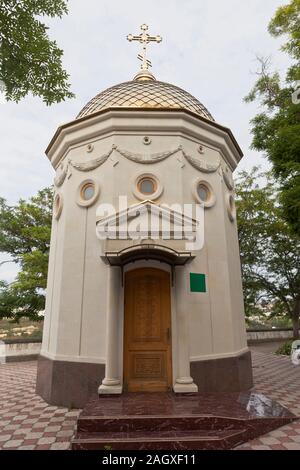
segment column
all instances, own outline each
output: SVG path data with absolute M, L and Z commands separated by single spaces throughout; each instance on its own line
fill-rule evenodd
M 106 323 L 107 321 L 106 330 L 106 357 L 105 376 L 98 390 L 98 394 L 118 394 L 122 393 L 122 387 L 120 379 L 119 358 L 119 333 L 118 329 L 119 321 L 119 302 L 121 291 L 121 275 L 120 268 L 116 267 L 109 267 L 108 271 L 107 302 Z
M 174 387 L 174 393 L 194 393 L 198 392 L 198 388 L 190 375 L 189 328 L 188 308 L 187 289 L 187 279 L 188 273 L 184 267 L 177 267 L 175 280 L 176 302 L 177 337 L 177 361 L 178 365 L 177 370 L 177 375 Z

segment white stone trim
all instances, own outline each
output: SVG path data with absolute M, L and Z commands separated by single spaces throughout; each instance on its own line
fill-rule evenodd
M 109 110 L 105 112 L 81 121 L 75 120 L 70 123 L 68 127 L 63 128 L 59 127 L 54 139 L 47 148 L 46 153 L 52 164 L 56 169 L 64 155 L 70 148 L 79 144 L 82 145 L 82 133 L 84 133 L 84 139 L 89 142 L 96 138 L 103 137 L 109 137 L 125 132 L 130 136 L 130 132 L 139 133 L 143 136 L 145 131 L 145 119 L 147 119 L 147 131 L 153 136 L 157 134 L 161 136 L 165 133 L 169 135 L 173 134 L 178 136 L 195 138 L 205 145 L 212 145 L 218 148 L 222 153 L 226 162 L 233 171 L 242 157 L 229 133 L 226 132 L 227 128 L 220 128 L 211 123 L 190 115 L 182 111 L 147 111 Z
M 195 356 L 191 356 L 190 359 L 191 362 L 195 362 L 220 359 L 228 358 L 237 357 L 248 352 L 249 348 L 247 347 L 237 351 L 229 353 L 222 353 L 207 355 Z
M 58 354 L 53 354 L 49 352 L 42 349 L 40 353 L 41 356 L 45 357 L 54 361 L 59 361 L 84 363 L 105 364 L 105 358 L 102 357 L 96 358 L 92 356 L 73 356 Z

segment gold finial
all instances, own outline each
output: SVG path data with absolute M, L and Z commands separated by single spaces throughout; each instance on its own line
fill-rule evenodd
M 131 42 L 136 41 L 140 42 L 143 46 L 143 50 L 142 54 L 138 54 L 138 59 L 142 61 L 141 68 L 142 72 L 140 72 L 136 78 L 148 77 L 154 79 L 153 75 L 149 71 L 149 67 L 152 67 L 151 61 L 147 59 L 147 46 L 150 42 L 154 42 L 159 43 L 162 41 L 162 37 L 160 35 L 152 36 L 147 33 L 148 27 L 145 23 L 141 27 L 141 31 L 142 31 L 140 35 L 135 35 L 129 34 L 126 39 Z

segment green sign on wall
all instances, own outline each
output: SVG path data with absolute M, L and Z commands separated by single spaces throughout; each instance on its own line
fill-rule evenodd
M 204 274 L 190 273 L 190 291 L 196 293 L 204 293 L 207 291 L 206 288 L 206 275 Z

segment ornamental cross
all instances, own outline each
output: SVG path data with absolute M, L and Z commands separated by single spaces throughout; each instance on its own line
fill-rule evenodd
M 147 33 L 148 29 L 148 25 L 144 24 L 140 27 L 142 31 L 140 35 L 134 35 L 130 34 L 127 36 L 127 40 L 131 42 L 136 41 L 140 42 L 143 46 L 143 50 L 142 54 L 138 54 L 138 59 L 142 61 L 141 69 L 143 70 L 147 70 L 152 66 L 151 61 L 147 59 L 146 55 L 147 51 L 147 46 L 150 42 L 154 42 L 159 43 L 162 41 L 162 37 L 160 35 L 154 36 L 152 36 Z

